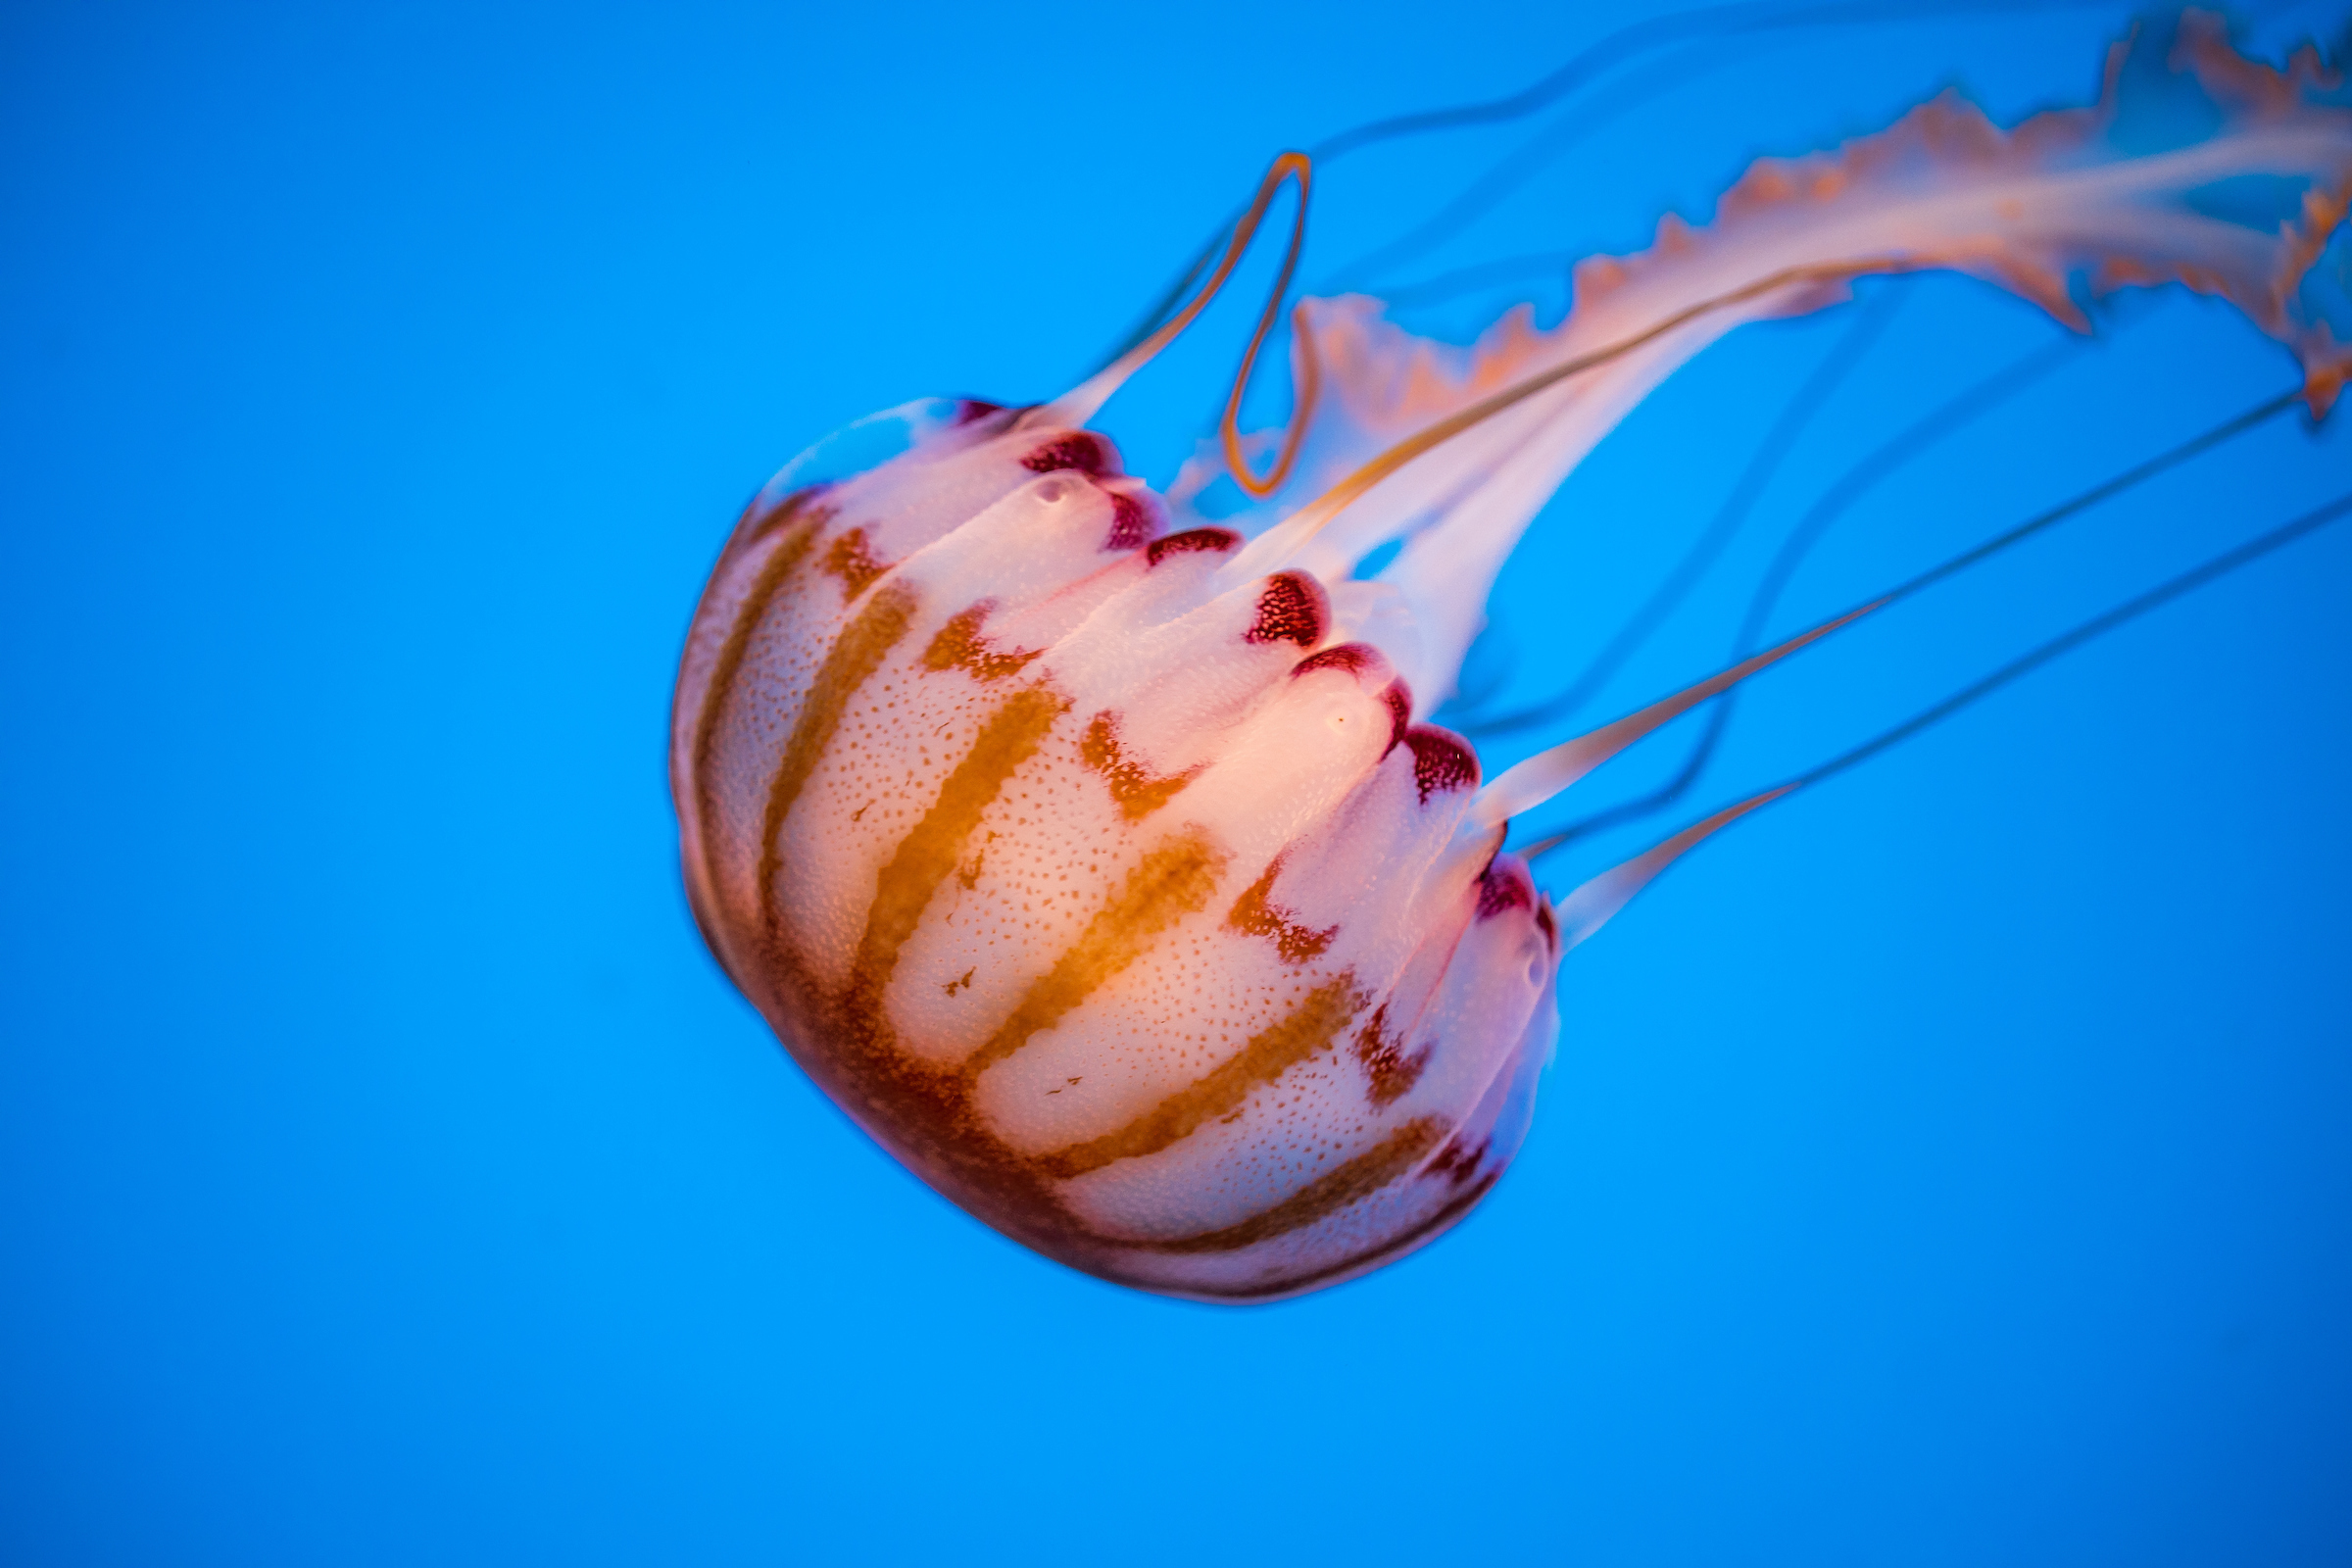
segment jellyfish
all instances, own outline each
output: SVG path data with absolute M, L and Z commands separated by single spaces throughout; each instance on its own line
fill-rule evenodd
M 1510 825 L 1677 715 L 2059 516 L 2046 516 L 1489 779 L 1470 741 L 1427 717 L 1454 694 L 1497 573 L 1545 500 L 1621 418 L 1678 367 L 1740 324 L 1838 307 L 1861 278 L 1933 270 L 1962 271 L 2082 327 L 2083 297 L 2174 283 L 2228 301 L 2293 357 L 2308 416 L 2325 416 L 2352 366 L 2310 277 L 2352 199 L 2352 96 L 2310 49 L 2278 68 L 2238 54 L 2217 19 L 2191 12 L 2114 45 L 2096 102 L 2000 126 L 1953 93 L 1830 151 L 1755 163 L 1700 227 L 1667 217 L 1648 250 L 1580 264 L 1570 313 L 1549 330 L 1513 311 L 1465 350 L 1414 337 L 1366 296 L 1301 299 L 1290 317 L 1294 411 L 1278 429 L 1242 431 L 1242 398 L 1298 255 L 1312 164 L 1286 154 L 1159 319 L 1127 351 L 1060 399 L 1024 409 L 955 397 L 915 401 L 858 422 L 789 464 L 743 512 L 696 608 L 675 691 L 671 763 L 686 891 L 710 950 L 812 1080 L 885 1150 L 972 1215 L 1052 1258 L 1125 1287 L 1217 1303 L 1276 1300 L 1360 1276 L 1443 1235 L 1494 1187 L 1524 1140 L 1556 1033 L 1558 963 L 1680 856 L 1812 774 L 1715 810 L 1553 903 L 1507 841 Z M 1131 475 L 1092 420 L 1105 400 L 1200 315 L 1291 186 L 1300 198 L 1283 267 L 1211 441 L 1163 494 Z M 2263 224 L 2216 209 L 2232 180 L 2292 192 L 2291 211 Z M 2244 549 L 2271 549 L 2352 509 L 2351 498 Z M 1201 499 L 1216 484 L 1245 498 L 1213 518 Z M 2145 105 L 2193 106 L 2151 134 Z

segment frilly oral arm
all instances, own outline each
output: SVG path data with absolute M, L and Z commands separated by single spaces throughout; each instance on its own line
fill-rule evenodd
M 1296 564 L 1334 577 L 1392 538 L 1408 542 L 1381 574 L 1410 600 L 1426 653 L 1403 673 L 1428 698 L 1443 700 L 1483 618 L 1486 593 L 1519 533 L 1573 467 L 1659 379 L 1743 320 L 1807 312 L 1842 298 L 1850 276 L 1936 269 L 1965 270 L 2034 300 L 2073 326 L 2085 324 L 2069 280 L 2090 291 L 2174 281 L 2228 298 L 2298 357 L 2312 410 L 2325 411 L 2352 367 L 2352 351 L 2300 285 L 2352 199 L 2352 113 L 2339 82 L 2307 50 L 2281 71 L 2236 56 L 2216 18 L 2189 12 L 2169 36 L 2150 31 L 2113 53 L 2098 105 L 2038 115 L 2005 132 L 1952 93 L 1912 111 L 1887 130 L 1807 158 L 1761 160 L 1723 197 L 1713 223 L 1698 229 L 1669 216 L 1644 254 L 1588 260 L 1576 270 L 1576 308 L 1555 330 L 1536 331 L 1522 307 L 1466 351 L 1418 338 L 1382 319 L 1375 300 L 1307 301 L 1304 354 L 1320 367 L 1322 387 L 1298 471 L 1266 515 L 1281 518 L 1231 568 L 1250 574 Z M 2199 210 L 2200 191 L 2245 174 L 2303 181 L 2299 210 L 2272 229 L 2235 222 Z M 2213 127 L 2194 141 L 2142 153 L 2150 115 L 2195 97 Z M 1424 434 L 1481 407 L 1490 411 L 1435 443 Z

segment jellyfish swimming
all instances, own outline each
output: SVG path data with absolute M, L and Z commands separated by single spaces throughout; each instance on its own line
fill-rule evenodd
M 1555 1033 L 1558 961 L 1679 855 L 1783 790 L 1714 812 L 1553 904 L 1505 841 L 1509 823 L 1677 715 L 1917 587 L 1920 578 L 1489 779 L 1471 743 L 1424 718 L 1453 693 L 1497 573 L 1544 503 L 1611 428 L 1671 371 L 1739 324 L 1837 307 L 1862 276 L 1956 270 L 2081 326 L 2086 296 L 2175 283 L 2227 300 L 2292 356 L 2309 415 L 2324 416 L 2352 366 L 2311 277 L 2352 200 L 2352 95 L 2311 49 L 2277 67 L 2238 54 L 2218 20 L 2192 12 L 2113 46 L 2096 102 L 2000 126 L 1951 93 L 1827 152 L 1756 162 L 1701 227 L 1665 218 L 1649 250 L 1579 265 L 1570 314 L 1547 331 L 1515 311 L 1466 350 L 1411 336 L 1366 296 L 1299 300 L 1291 318 L 1294 413 L 1281 430 L 1241 431 L 1242 386 L 1283 305 L 1280 287 L 1259 320 L 1214 443 L 1162 495 L 1129 474 L 1092 416 L 1218 292 L 1285 186 L 1304 200 L 1312 166 L 1286 154 L 1176 311 L 1084 385 L 1036 408 L 934 398 L 873 416 L 795 459 L 753 500 L 727 540 L 692 620 L 675 693 L 670 764 L 688 896 L 710 951 L 807 1072 L 881 1146 L 969 1213 L 1051 1257 L 1117 1284 L 1207 1301 L 1274 1300 L 1358 1276 L 1442 1235 L 1494 1185 L 1524 1139 Z M 2214 191 L 2285 192 L 2285 212 L 2252 222 Z M 1228 477 L 1250 504 L 1212 521 L 1197 500 Z M 2191 103 L 2152 136 L 2142 109 Z

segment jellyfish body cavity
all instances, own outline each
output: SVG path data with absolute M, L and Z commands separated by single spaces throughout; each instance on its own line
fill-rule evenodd
M 1298 460 L 1263 501 L 1213 524 L 1189 511 L 1210 457 L 1161 498 L 1122 471 L 1111 443 L 1083 426 L 1118 375 L 1029 411 L 953 400 L 911 405 L 871 421 L 901 449 L 878 463 L 796 463 L 757 497 L 723 550 L 691 627 L 674 704 L 672 773 L 690 901 L 713 953 L 807 1070 L 883 1147 L 977 1217 L 1053 1257 L 1124 1285 L 1209 1300 L 1275 1299 L 1363 1273 L 1440 1235 L 1490 1190 L 1524 1139 L 1556 1028 L 1556 960 L 1592 926 L 1591 898 L 1569 931 L 1504 840 L 1506 821 L 1644 730 L 1641 715 L 1485 788 L 1471 745 L 1413 716 L 1449 693 L 1503 557 L 1568 471 L 1651 386 L 1740 321 L 1834 305 L 1855 276 L 1942 267 L 1970 272 L 2078 320 L 2077 289 L 2181 281 L 2230 299 L 2296 355 L 2315 413 L 2340 386 L 2352 354 L 2298 291 L 2352 194 L 2352 107 L 2312 55 L 2278 70 L 2243 59 L 2195 16 L 2114 56 L 2101 102 L 2001 130 L 1950 96 L 1835 153 L 1756 165 L 1702 230 L 1668 220 L 1651 251 L 1581 267 L 1574 311 L 1549 333 L 1510 315 L 1468 351 L 1411 338 L 1363 298 L 1303 302 L 1298 346 L 1322 389 L 1296 431 Z M 2111 134 L 2136 72 L 2198 91 L 2215 112 L 2194 139 L 2126 153 Z M 2274 230 L 2207 216 L 2195 192 L 2246 173 L 2300 181 L 2301 206 Z M 1665 862 L 1654 854 L 1594 897 L 1611 911 Z M 1368 582 L 1356 564 L 1402 541 Z

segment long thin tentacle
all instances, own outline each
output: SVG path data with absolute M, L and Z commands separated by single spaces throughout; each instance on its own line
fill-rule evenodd
M 1871 604 L 1888 604 L 1972 567 L 2082 513 L 2281 415 L 2302 399 L 2300 390 L 2279 394 L 2192 437 L 2128 470 L 1937 564 L 1897 586 Z M 1547 846 L 1569 842 L 1668 808 L 1691 786 L 1710 760 L 1731 713 L 1733 695 L 1728 685 L 1709 718 L 1709 727 L 1677 776 L 1654 792 L 1582 818 L 1544 840 Z
M 1613 722 L 1528 759 L 1502 773 L 1480 791 L 1470 818 L 1481 829 L 1490 828 L 1557 795 L 1632 745 L 1684 712 L 1807 646 L 1893 602 L 1892 595 L 1862 605 Z
M 1497 99 L 1385 118 L 1329 136 L 1307 148 L 1307 156 L 1324 168 L 1368 146 L 1405 137 L 1510 122 L 1546 110 L 1622 65 L 1654 50 L 1706 39 L 1812 26 L 1905 22 L 1933 16 L 2095 7 L 2106 0 L 1945 0 L 1941 3 L 1889 4 L 1885 0 L 1837 0 L 1816 5 L 1734 4 L 1704 7 L 1631 24 L 1600 39 L 1529 87 Z M 1239 211 L 1216 227 L 1178 275 L 1102 362 L 1104 368 L 1116 363 L 1163 327 L 1215 258 L 1244 214 Z
M 1754 590 L 1730 656 L 1736 661 L 1754 651 L 1788 582 L 1831 526 L 1873 488 L 1931 448 L 2076 358 L 2096 340 L 2068 338 L 2032 353 L 1955 397 L 1865 457 L 1827 489 L 1790 531 Z M 1738 693 L 1728 691 L 1709 710 L 1707 722 L 1681 769 L 1668 781 L 1647 795 L 1596 813 L 1566 830 L 1575 838 L 1668 808 L 1696 783 L 1719 748 L 1738 710 Z M 1551 715 L 1546 709 L 1530 708 L 1496 722 L 1498 730 L 1520 728 Z
M 2352 493 L 2347 493 L 2174 577 L 2064 632 L 1939 702 L 1856 746 L 1715 812 L 1580 886 L 1559 905 L 1566 947 L 1586 940 L 1673 862 L 1722 827 L 1757 809 L 1851 768 L 1919 734 L 2036 669 L 2117 628 L 2286 547 L 2352 513 Z M 1553 835 L 1525 851 L 1531 860 L 1567 843 L 1566 835 Z
M 1586 881 L 1559 903 L 1557 910 L 1563 953 L 1585 942 L 1676 860 L 1722 828 L 1778 798 L 1784 791 L 1767 791 L 1724 808 L 1685 828 L 1646 851 Z M 1538 848 L 1529 856 L 1544 853 Z
M 1672 571 L 1568 687 L 1543 702 L 1485 719 L 1471 718 L 1459 726 L 1476 733 L 1506 733 L 1536 723 L 1564 717 L 1584 707 L 1667 619 L 1731 543 L 1775 472 L 1809 424 L 1887 324 L 1903 295 L 1890 289 L 1864 309 L 1783 410 L 1707 528 Z
M 1172 317 L 1062 397 L 1032 412 L 1026 417 L 1030 423 L 1079 424 L 1090 418 L 1122 383 L 1177 338 L 1220 292 L 1253 238 L 1281 186 L 1296 181 L 1299 195 L 1290 244 L 1238 375 L 1226 416 L 1229 430 L 1237 415 L 1242 388 L 1274 318 L 1279 315 L 1302 249 L 1313 165 L 1306 154 L 1288 152 L 1276 156 L 1259 184 L 1250 204 L 1227 231 L 1223 252 L 1208 279 Z M 1291 437 L 1272 483 L 1278 485 L 1295 454 L 1298 436 Z M 1302 434 L 1307 411 L 1304 391 L 1293 426 Z M 1246 466 L 1237 466 L 1237 479 L 1247 474 Z

